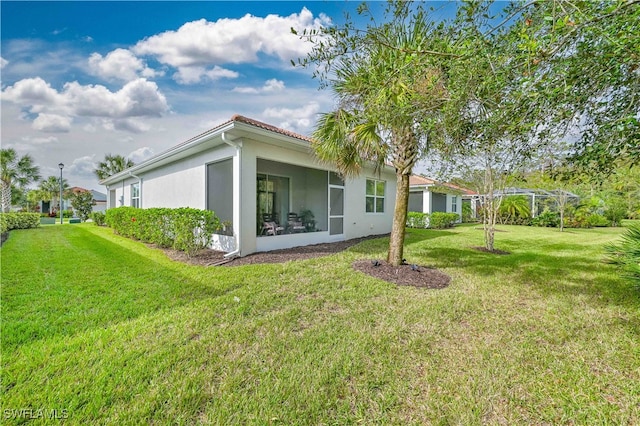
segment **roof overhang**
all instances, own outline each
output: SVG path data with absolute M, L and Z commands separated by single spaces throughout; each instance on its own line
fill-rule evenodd
M 304 152 L 311 152 L 310 142 L 285 134 L 276 132 L 237 120 L 231 120 L 217 127 L 192 138 L 139 164 L 133 166 L 100 181 L 101 185 L 108 186 L 128 178 L 132 175 L 144 173 L 224 144 L 223 133 L 227 139 L 235 141 L 246 139 L 256 140 L 263 143 Z

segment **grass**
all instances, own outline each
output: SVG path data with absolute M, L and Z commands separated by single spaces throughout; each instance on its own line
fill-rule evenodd
M 605 243 L 618 239 L 621 229 L 558 230 L 504 226 L 497 236 L 497 247 L 512 253 L 501 257 L 470 249 L 482 244 L 482 232 L 468 225 L 445 231 L 409 230 L 405 255 L 411 262 L 440 268 L 454 279 L 444 291 L 397 287 L 355 271 L 349 266 L 356 258 L 383 258 L 388 239 L 370 240 L 334 256 L 281 264 L 207 268 L 171 262 L 162 252 L 114 235 L 109 229 L 83 224 L 12 232 L 2 249 L 2 365 L 1 380 L 3 424 L 19 423 L 33 417 L 63 413 L 68 424 L 466 424 L 640 424 L 640 295 L 607 264 L 601 262 Z

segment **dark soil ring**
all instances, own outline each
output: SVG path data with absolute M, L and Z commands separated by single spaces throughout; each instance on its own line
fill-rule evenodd
M 449 285 L 451 278 L 445 274 L 436 269 L 423 266 L 409 265 L 393 266 L 383 261 L 377 261 L 376 267 L 373 260 L 359 260 L 352 264 L 354 269 L 376 278 L 399 285 L 408 286 L 412 286 L 420 288 L 439 289 L 445 288 Z

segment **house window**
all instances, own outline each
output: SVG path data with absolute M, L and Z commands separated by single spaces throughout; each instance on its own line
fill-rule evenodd
M 385 190 L 386 182 L 372 179 L 366 179 L 366 213 L 384 213 L 385 197 Z
M 131 206 L 134 207 L 139 208 L 140 206 L 140 184 L 139 182 L 131 185 Z
M 451 207 L 451 211 L 455 213 L 456 211 L 457 213 L 457 196 L 452 196 Z

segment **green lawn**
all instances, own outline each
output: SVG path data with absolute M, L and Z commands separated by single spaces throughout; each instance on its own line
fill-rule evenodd
M 469 249 L 482 244 L 482 231 L 466 226 L 444 231 L 409 230 L 405 252 L 409 262 L 438 267 L 453 278 L 448 289 L 432 290 L 398 287 L 354 271 L 349 265 L 358 258 L 383 258 L 388 239 L 370 240 L 334 256 L 282 264 L 203 268 L 170 261 L 162 252 L 116 236 L 109 229 L 83 224 L 14 231 L 1 250 L 2 424 L 12 424 L 34 417 L 56 414 L 68 417 L 67 424 L 486 424 L 640 424 L 640 293 L 617 275 L 613 266 L 602 263 L 603 244 L 618 239 L 621 229 L 558 230 L 503 226 L 497 236 L 497 248 L 511 252 L 508 256 L 491 255 Z

